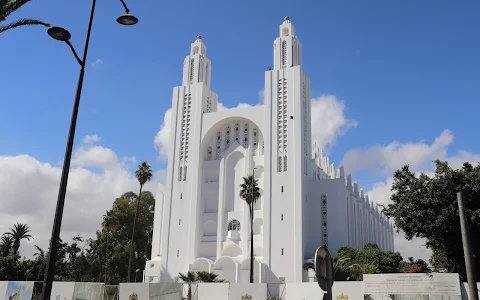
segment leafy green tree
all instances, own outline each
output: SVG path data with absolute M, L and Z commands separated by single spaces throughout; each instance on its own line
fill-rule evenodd
M 6 20 L 8 16 L 20 8 L 27 3 L 32 0 L 0 0 L 0 24 Z M 44 22 L 35 19 L 23 18 L 6 25 L 0 25 L 0 33 L 5 31 L 11 29 L 21 26 L 32 25 L 42 25 L 48 27 L 51 25 Z
M 150 258 L 152 240 L 155 199 L 150 191 L 144 191 L 141 196 L 141 201 L 138 201 L 138 196 L 132 192 L 125 193 L 121 197 L 116 199 L 111 210 L 107 212 L 111 222 L 117 225 L 108 232 L 108 250 L 107 254 L 107 233 L 105 230 L 97 232 L 97 236 L 90 247 L 92 252 L 91 256 L 95 257 L 100 270 L 105 263 L 108 263 L 108 284 L 117 284 L 124 281 L 128 276 L 128 264 L 130 256 L 130 239 L 133 229 L 134 218 L 137 208 L 138 202 L 137 229 L 135 235 L 135 246 L 132 258 L 132 270 L 143 269 L 147 260 Z M 108 262 L 103 258 L 108 257 Z
M 141 194 L 141 202 L 135 193 L 127 192 L 115 200 L 111 208 L 104 216 L 102 223 L 102 229 L 96 232 L 96 238 L 88 239 L 78 236 L 67 242 L 60 240 L 57 258 L 55 281 L 101 282 L 105 280 L 107 284 L 117 284 L 127 278 L 127 267 L 130 249 L 129 243 L 136 212 L 138 218 L 137 222 L 138 228 L 135 236 L 136 245 L 131 265 L 136 269 L 142 269 L 150 257 L 153 229 L 154 210 L 155 200 L 151 192 L 146 191 Z M 14 243 L 28 237 L 31 238 L 28 226 L 16 224 L 13 229 L 0 239 L 0 280 L 24 281 L 22 280 L 42 281 L 45 269 L 45 259 L 49 252 L 35 245 L 36 251 L 32 259 L 21 258 L 18 250 L 14 251 L 15 244 L 20 248 L 20 242 Z
M 419 259 L 415 261 L 413 257 L 408 257 L 408 262 L 406 261 L 401 262 L 400 268 L 399 271 L 401 273 L 429 273 L 431 272 L 430 268 L 427 263 L 423 260 Z
M 136 170 L 135 175 L 140 185 L 139 200 L 141 199 L 143 185 L 148 181 L 150 181 L 153 176 L 150 165 L 145 161 L 138 165 L 138 169 Z M 132 275 L 132 265 L 133 253 L 135 246 L 135 231 L 140 204 L 140 201 L 137 201 L 133 224 L 132 231 L 132 235 L 130 243 L 130 249 L 128 267 L 127 282 L 129 282 Z
M 253 277 L 254 267 L 253 269 L 254 261 L 253 238 L 253 223 L 254 209 L 254 205 L 257 199 L 261 196 L 259 187 L 258 186 L 258 180 L 254 179 L 252 174 L 248 176 L 243 178 L 243 182 L 240 186 L 241 190 L 240 191 L 240 197 L 245 200 L 249 207 L 250 217 L 250 261 L 251 259 L 250 268 L 250 283 L 253 283 Z
M 11 228 L 9 232 L 5 233 L 5 235 L 11 236 L 13 239 L 13 249 L 14 253 L 17 253 L 20 247 L 21 240 L 25 239 L 29 240 L 33 237 L 28 233 L 30 233 L 30 229 L 28 225 L 20 223 L 16 223 L 13 228 Z
M 335 272 L 335 280 L 341 281 L 346 280 L 363 280 L 363 274 L 390 273 L 398 273 L 400 268 L 402 265 L 402 257 L 399 252 L 383 251 L 374 243 L 367 243 L 363 249 L 356 249 L 350 246 L 344 246 L 340 247 L 333 259 Z
M 410 240 L 415 237 L 426 239 L 426 247 L 431 249 L 433 253 L 430 262 L 435 269 L 443 269 L 449 272 L 458 272 L 462 279 L 466 279 L 465 272 L 462 241 L 456 193 L 461 191 L 465 203 L 467 220 L 470 224 L 473 255 L 480 258 L 480 163 L 475 167 L 468 163 L 463 164 L 462 168 L 454 170 L 448 163 L 437 160 L 435 163 L 436 169 L 433 177 L 422 173 L 418 176 L 409 169 L 408 164 L 395 172 L 391 199 L 393 203 L 384 208 L 384 212 L 387 217 L 394 218 L 396 227 L 404 231 L 406 238 Z M 480 260 L 475 260 L 475 268 L 479 277 Z

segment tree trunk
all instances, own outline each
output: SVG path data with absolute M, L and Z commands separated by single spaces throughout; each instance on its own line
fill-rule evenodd
M 250 263 L 250 283 L 253 283 L 254 281 L 254 262 L 253 237 L 253 203 L 251 203 L 250 206 L 250 250 L 250 254 L 251 258 Z
M 104 281 L 105 285 L 107 284 L 107 280 L 108 266 L 108 248 L 109 236 L 109 232 L 107 229 L 106 242 L 106 250 L 105 259 L 106 257 L 105 266 L 105 272 L 104 277 L 105 275 Z
M 128 266 L 128 273 L 127 282 L 131 282 L 131 271 L 133 255 L 134 243 L 135 231 L 136 223 L 138 215 L 140 205 L 141 195 L 143 184 L 140 184 L 140 190 L 136 207 L 136 209 L 134 217 L 134 221 L 132 231 L 132 235 L 130 243 L 129 263 Z
M 190 282 L 188 285 L 187 299 L 190 300 L 191 300 L 192 293 L 191 284 Z

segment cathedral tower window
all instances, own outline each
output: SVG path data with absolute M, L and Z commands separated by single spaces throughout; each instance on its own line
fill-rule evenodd
M 207 160 L 212 160 L 212 154 L 213 150 L 212 147 L 208 147 L 207 150 Z
M 240 125 L 241 124 L 237 123 L 235 125 L 235 141 L 239 142 L 240 134 Z
M 231 220 L 228 225 L 228 231 L 233 231 L 231 230 L 238 231 L 240 230 L 240 223 L 239 221 L 234 219 L 235 220 Z
M 206 107 L 206 112 L 208 113 L 212 111 L 212 101 L 209 96 L 208 98 L 207 96 Z
M 216 154 L 215 159 L 220 159 L 221 157 L 221 141 L 222 143 L 221 139 L 222 135 L 221 137 L 221 132 L 217 132 L 216 147 Z
M 187 177 L 187 166 L 184 167 L 183 181 L 186 181 Z
M 205 85 L 209 86 L 208 85 L 208 79 L 209 69 L 209 65 L 207 61 L 205 69 Z
M 194 73 L 195 69 L 194 66 L 195 60 L 192 58 L 190 61 L 190 77 L 189 79 L 191 84 L 193 81 L 194 77 Z
M 282 171 L 282 158 L 280 155 L 278 158 L 278 167 L 277 171 L 280 172 Z
M 252 130 L 252 134 L 253 144 L 252 151 L 253 155 L 256 155 L 258 147 L 258 137 L 257 128 L 253 128 Z
M 287 169 L 287 155 L 285 155 L 284 158 L 284 170 L 286 173 Z
M 250 125 L 246 124 L 244 126 L 244 135 L 243 144 L 244 148 L 247 148 L 249 144 L 249 126 Z
M 231 127 L 229 126 L 227 126 L 225 130 L 225 150 L 227 150 L 230 146 Z
M 182 172 L 183 168 L 181 165 L 179 168 L 179 174 L 178 181 L 182 181 Z
M 321 217 L 322 225 L 322 230 L 323 236 L 322 234 L 323 245 L 326 247 L 328 247 L 328 220 L 327 215 L 328 217 L 327 208 L 327 197 L 325 194 L 321 196 L 321 207 L 322 213 Z
M 287 43 L 288 42 L 284 41 L 282 43 L 282 67 L 284 68 L 286 66 L 287 56 Z

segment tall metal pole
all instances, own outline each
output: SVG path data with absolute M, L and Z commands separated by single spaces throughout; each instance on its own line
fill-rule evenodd
M 69 172 L 77 119 L 83 83 L 87 56 L 95 8 L 96 4 L 96 0 L 92 0 L 92 4 L 84 51 L 83 55 L 74 104 L 67 143 L 63 166 L 62 170 L 61 179 L 56 208 L 50 244 L 42 290 L 42 300 L 50 300 L 51 293 L 54 276 L 59 243 L 61 226 L 63 214 L 66 192 Z
M 253 168 L 252 171 L 252 176 L 251 191 L 250 195 L 251 197 L 250 218 L 250 241 L 251 239 L 250 248 L 251 246 L 250 253 L 251 257 L 250 262 L 250 283 L 254 282 L 254 256 L 253 243 L 253 215 L 254 209 L 253 211 L 254 189 L 255 178 L 254 174 L 255 168 Z
M 462 196 L 462 192 L 458 192 L 457 197 L 461 229 L 462 238 L 464 254 L 466 271 L 470 297 L 469 300 L 479 300 L 476 279 L 475 267 L 473 261 L 472 248 L 471 244 L 470 235 L 469 222 L 466 217 L 465 207 Z

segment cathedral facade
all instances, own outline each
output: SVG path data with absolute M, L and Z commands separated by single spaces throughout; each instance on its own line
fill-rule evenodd
M 255 203 L 253 220 L 254 282 L 303 282 L 309 279 L 302 265 L 313 258 L 317 247 L 325 244 L 333 255 L 341 245 L 349 245 L 360 248 L 369 242 L 375 242 L 384 250 L 394 250 L 392 226 L 349 175 L 345 176 L 343 167 L 336 169 L 311 140 L 310 82 L 302 69 L 302 47 L 290 20 L 287 16 L 279 29 L 279 35 L 274 42 L 274 68 L 265 72 L 265 104 L 252 107 L 217 111 L 218 97 L 210 88 L 211 78 L 211 62 L 206 55 L 206 47 L 200 35 L 191 46 L 190 53 L 184 60 L 182 85 L 173 89 L 172 113 L 166 189 L 157 197 L 151 260 L 146 263 L 144 281 L 149 282 L 171 282 L 177 280 L 178 272 L 197 271 L 209 271 L 230 282 L 249 282 L 250 256 L 250 219 L 248 205 L 239 195 L 242 178 L 251 175 L 258 180 L 261 196 Z

